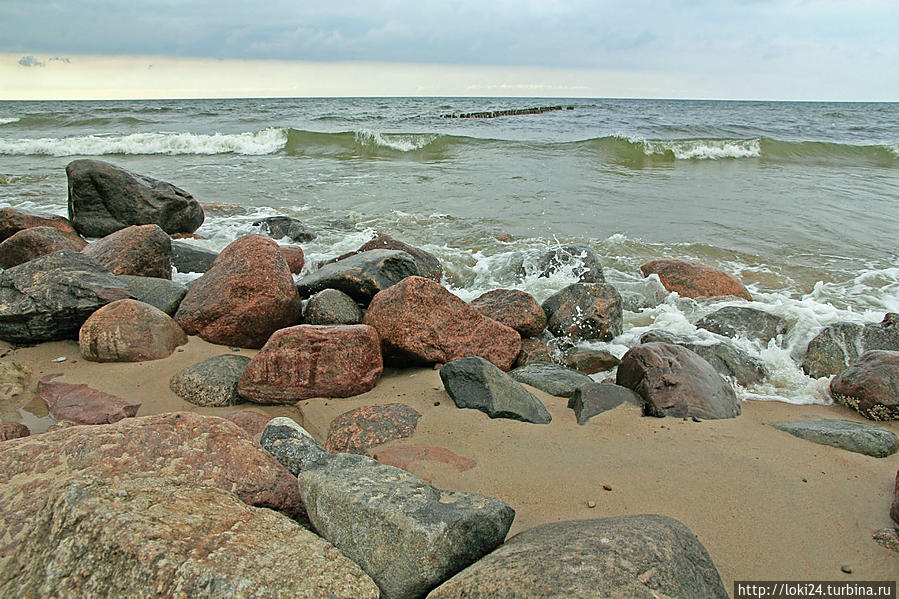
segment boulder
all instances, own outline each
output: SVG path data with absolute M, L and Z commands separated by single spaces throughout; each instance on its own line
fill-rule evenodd
M 47 254 L 62 250 L 80 251 L 88 243 L 75 234 L 66 234 L 55 228 L 51 227 L 40 226 L 21 230 L 0 243 L 0 268 L 8 269 Z
M 412 257 L 418 267 L 419 275 L 430 279 L 440 283 L 443 277 L 443 268 L 440 262 L 433 254 L 397 240 L 387 235 L 380 235 L 362 245 L 356 252 L 359 253 L 379 249 L 383 249 L 404 251 Z
M 29 520 L 16 551 L 0 571 L 0 595 L 11 597 L 235 597 L 278 598 L 287 597 L 378 598 L 378 589 L 366 574 L 332 545 L 280 513 L 246 505 L 225 489 L 192 485 L 163 478 L 105 480 L 98 476 L 68 477 L 48 488 L 43 504 Z
M 263 430 L 260 441 L 261 446 L 273 456 L 294 476 L 313 468 L 321 467 L 333 456 L 326 450 L 303 428 L 290 418 L 282 417 L 272 418 Z
M 369 449 L 393 440 L 411 437 L 414 433 L 421 415 L 418 411 L 405 404 L 392 403 L 383 405 L 363 406 L 341 414 L 331 422 L 325 447 L 330 452 L 341 452 L 363 454 Z
M 28 427 L 21 423 L 0 423 L 0 441 L 4 441 L 26 437 L 30 435 L 30 431 Z
M 594 340 L 609 341 L 622 332 L 622 305 L 620 296 L 612 285 L 603 283 L 576 283 L 566 287 L 546 300 L 542 306 L 547 316 L 547 329 L 559 337 L 566 337 L 573 340 Z
M 343 292 L 336 289 L 324 289 L 314 295 L 308 300 L 303 318 L 304 324 L 321 325 L 340 325 L 361 324 L 364 315 L 362 310 L 353 298 Z
M 252 348 L 260 348 L 275 331 L 295 324 L 301 317 L 301 302 L 285 260 L 274 241 L 262 235 L 247 235 L 236 240 L 225 248 L 208 271 L 193 283 L 175 315 L 175 319 L 189 335 L 198 335 L 208 342 L 224 345 Z
M 547 318 L 543 309 L 531 295 L 523 291 L 507 289 L 497 289 L 484 294 L 472 301 L 471 305 L 487 317 L 497 321 L 516 330 L 523 337 L 537 337 L 546 327 Z
M 786 319 L 762 310 L 743 306 L 727 306 L 711 313 L 702 318 L 695 323 L 696 326 L 726 337 L 745 337 L 751 340 L 757 340 L 763 344 L 785 333 L 787 329 Z
M 364 325 L 331 326 L 300 325 L 278 330 L 247 366 L 237 383 L 240 396 L 252 402 L 266 404 L 287 404 L 314 397 L 347 397 L 364 393 L 374 388 L 382 373 L 383 367 L 377 332 L 371 327 Z
M 652 416 L 695 417 L 706 419 L 734 418 L 741 413 L 741 408 L 733 389 L 709 363 L 693 352 L 681 346 L 657 342 L 639 345 L 630 349 L 622 359 L 617 371 L 616 383 L 633 390 L 644 400 L 644 415 Z
M 485 413 L 491 418 L 505 418 L 539 424 L 548 424 L 552 418 L 540 400 L 533 395 L 508 375 L 486 360 L 476 356 L 456 360 L 445 364 L 440 371 L 440 377 L 447 392 L 453 400 L 457 407 L 476 409 Z
M 81 159 L 71 162 L 66 168 L 68 183 L 68 212 L 71 223 L 78 232 L 87 237 L 103 237 L 131 225 L 157 224 L 167 234 L 192 233 L 203 223 L 204 215 L 202 207 L 189 193 L 169 183 L 134 173 L 102 161 Z
M 187 243 L 172 240 L 171 244 L 172 252 L 171 259 L 173 267 L 180 273 L 206 273 L 212 265 L 219 254 L 216 252 Z
M 550 364 L 554 363 L 553 357 L 557 350 L 557 346 L 551 341 L 542 336 L 537 338 L 525 338 L 521 340 L 521 349 L 513 366 L 517 368 L 531 364 Z M 544 335 L 550 335 L 548 332 Z
M 296 285 L 301 296 L 307 297 L 328 288 L 340 290 L 348 295 L 360 304 L 367 305 L 377 293 L 390 287 L 407 277 L 420 274 L 412 257 L 405 252 L 394 250 L 370 250 L 324 266 L 318 270 L 300 279 Z
M 893 432 L 883 428 L 846 420 L 834 419 L 820 419 L 822 420 L 775 423 L 771 423 L 772 427 L 789 433 L 797 437 L 817 443 L 871 456 L 880 458 L 889 456 L 899 450 L 899 440 Z
M 339 548 L 375 580 L 384 599 L 419 598 L 446 579 L 488 553 L 501 544 L 514 518 L 514 510 L 502 501 L 476 494 L 436 489 L 408 472 L 382 464 L 366 456 L 349 454 L 334 454 L 322 466 L 299 472 L 298 486 L 308 508 L 311 522 L 316 532 Z
M 717 372 L 723 376 L 731 378 L 744 387 L 764 380 L 767 376 L 767 371 L 762 361 L 752 356 L 728 342 L 723 342 L 708 344 L 663 330 L 650 330 L 642 335 L 639 342 L 644 343 L 659 342 L 683 346 L 692 351 L 707 361 Z
M 803 369 L 812 379 L 838 374 L 844 370 L 862 354 L 870 350 L 880 350 L 899 351 L 899 314 L 887 313 L 881 323 L 870 323 L 866 324 L 846 322 L 840 322 L 827 326 L 815 337 L 808 344 L 806 356 L 802 364 Z
M 46 405 L 51 416 L 58 421 L 68 421 L 76 424 L 97 425 L 117 422 L 125 418 L 134 417 L 141 405 L 101 391 L 82 384 L 71 384 L 52 380 L 62 375 L 57 373 L 43 376 L 37 384 L 37 395 Z
M 408 277 L 396 285 L 375 295 L 362 322 L 377 329 L 385 361 L 390 365 L 404 366 L 443 363 L 469 356 L 480 356 L 504 370 L 509 370 L 517 358 L 521 345 L 520 336 L 515 330 L 486 317 L 438 284 L 424 277 Z
M 284 256 L 291 274 L 299 274 L 302 270 L 305 264 L 305 258 L 303 250 L 299 246 L 291 245 L 279 245 L 280 250 Z
M 118 275 L 118 280 L 123 284 L 134 299 L 153 306 L 170 316 L 174 315 L 187 292 L 187 287 L 179 283 L 163 278 L 128 275 Z
M 529 529 L 514 536 L 492 553 L 449 580 L 428 595 L 428 599 L 450 599 L 500 597 L 539 597 L 549 599 L 590 599 L 601 597 L 637 599 L 680 598 L 725 599 L 729 596 L 707 551 L 694 534 L 682 522 L 660 515 L 634 515 L 590 520 L 555 522 Z
M 211 487 L 233 493 L 245 504 L 277 510 L 295 519 L 305 519 L 305 511 L 294 477 L 236 425 L 223 419 L 186 412 L 176 412 L 138 418 L 127 418 L 113 424 L 93 426 L 74 426 L 5 442 L 0 453 L 0 529 L 6 532 L 0 539 L 0 571 L 31 534 L 28 530 L 30 523 L 45 509 L 47 497 L 53 485 L 65 479 L 90 475 L 105 480 L 166 478 L 189 485 Z
M 0 208 L 0 242 L 4 241 L 16 233 L 23 230 L 36 227 L 52 227 L 69 236 L 76 239 L 81 238 L 67 218 L 60 216 L 34 214 L 12 208 Z
M 136 362 L 166 358 L 174 352 L 177 346 L 187 344 L 187 336 L 178 324 L 167 314 L 148 304 L 130 299 L 123 299 L 111 303 L 94 312 L 85 322 L 79 332 L 79 346 L 82 357 L 87 360 L 98 362 Z
M 837 402 L 850 407 L 866 418 L 877 421 L 899 420 L 899 351 L 872 350 L 864 352 L 850 367 L 832 379 L 829 388 L 830 394 Z
M 81 251 L 116 275 L 132 275 L 171 279 L 172 275 L 171 252 L 171 239 L 161 228 L 154 224 L 138 226 L 130 226 L 110 234 L 84 247 Z
M 592 383 L 591 378 L 574 370 L 553 364 L 532 364 L 509 371 L 510 376 L 518 382 L 523 383 L 557 397 L 570 397 L 579 386 Z
M 535 275 L 546 279 L 558 273 L 574 275 L 578 282 L 589 283 L 605 283 L 603 271 L 598 255 L 589 245 L 578 243 L 570 243 L 548 248 L 538 252 L 529 252 L 521 256 L 522 263 L 518 268 L 519 276 Z
M 252 223 L 252 226 L 256 226 L 260 227 L 261 231 L 274 239 L 280 239 L 287 238 L 296 243 L 308 242 L 313 240 L 317 237 L 307 226 L 297 219 L 284 216 L 277 216 L 260 219 Z
M 751 301 L 751 296 L 741 281 L 732 275 L 703 263 L 678 260 L 656 260 L 644 264 L 640 267 L 644 277 L 654 274 L 658 275 L 663 286 L 670 292 L 676 292 L 682 297 L 692 298 L 705 297 L 734 296 Z
M 224 407 L 238 404 L 243 401 L 238 394 L 237 389 L 238 380 L 250 361 L 249 357 L 231 354 L 222 354 L 187 367 L 171 377 L 169 386 L 172 392 L 188 402 L 205 407 Z
M 622 404 L 630 404 L 635 406 L 642 407 L 642 399 L 633 391 L 616 384 L 590 382 L 577 388 L 571 396 L 568 402 L 568 407 L 574 411 L 578 425 L 584 425 L 592 417 L 617 407 Z
M 76 337 L 81 326 L 94 311 L 111 302 L 129 297 L 129 292 L 109 271 L 81 253 L 64 250 L 43 256 L 0 273 L 0 339 L 16 343 L 32 343 Z
M 573 347 L 564 353 L 563 362 L 569 368 L 584 374 L 593 374 L 608 371 L 618 366 L 621 360 L 608 351 L 579 347 Z

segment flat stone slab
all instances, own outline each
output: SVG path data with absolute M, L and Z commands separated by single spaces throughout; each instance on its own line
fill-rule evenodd
M 84 384 L 72 384 L 52 380 L 62 374 L 50 374 L 41 378 L 37 387 L 37 394 L 47 405 L 50 415 L 57 421 L 67 420 L 79 424 L 97 425 L 117 422 L 123 418 L 134 417 L 141 405 L 101 391 Z
M 579 386 L 592 383 L 592 379 L 588 376 L 571 369 L 551 364 L 530 364 L 514 370 L 509 373 L 512 378 L 519 382 L 541 390 L 551 395 L 559 397 L 571 397 Z
M 569 400 L 568 407 L 574 411 L 578 425 L 584 425 L 592 417 L 615 408 L 624 403 L 642 408 L 642 399 L 634 391 L 615 384 L 592 382 L 577 388 Z
M 360 407 L 342 414 L 331 422 L 325 448 L 331 452 L 342 452 L 362 454 L 368 449 L 390 441 L 413 436 L 421 414 L 406 404 L 393 403 L 384 405 Z
M 899 440 L 893 432 L 881 427 L 840 419 L 822 419 L 805 421 L 778 423 L 771 423 L 772 427 L 789 433 L 797 437 L 817 443 L 880 458 L 894 454 L 899 448 Z

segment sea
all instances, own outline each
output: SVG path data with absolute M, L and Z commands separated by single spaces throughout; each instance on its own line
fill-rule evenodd
M 436 254 L 446 269 L 444 285 L 467 301 L 495 288 L 521 288 L 541 301 L 577 279 L 571 267 L 544 278 L 528 266 L 538 253 L 570 243 L 587 244 L 599 254 L 608 281 L 630 298 L 623 333 L 609 343 L 583 343 L 622 356 L 647 329 L 666 329 L 712 343 L 719 339 L 693 324 L 704 315 L 741 300 L 692 300 L 665 293 L 656 278 L 644 279 L 639 265 L 657 258 L 699 260 L 740 276 L 754 297 L 753 306 L 784 317 L 790 325 L 786 334 L 765 344 L 739 338 L 733 342 L 766 365 L 770 375 L 763 383 L 735 389 L 741 399 L 828 404 L 827 379 L 809 379 L 798 366 L 809 340 L 825 326 L 836 321 L 879 322 L 887 311 L 899 312 L 899 104 L 553 98 L 343 98 L 0 102 L 0 206 L 65 215 L 67 210 L 66 163 L 79 158 L 97 158 L 181 186 L 209 208 L 194 244 L 219 251 L 240 235 L 259 231 L 252 223 L 264 216 L 287 215 L 300 219 L 319 236 L 302 245 L 310 265 L 354 249 L 381 232 Z M 549 105 L 561 110 L 490 118 L 454 118 L 468 113 L 519 110 Z M 176 280 L 188 280 L 197 274 L 175 273 Z

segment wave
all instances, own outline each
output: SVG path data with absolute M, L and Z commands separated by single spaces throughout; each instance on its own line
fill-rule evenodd
M 17 117 L 0 117 L 0 125 L 4 125 L 13 123 L 17 122 L 21 119 Z

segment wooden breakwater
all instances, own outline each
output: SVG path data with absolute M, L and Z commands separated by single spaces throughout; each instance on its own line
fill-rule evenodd
M 513 109 L 493 111 L 453 114 L 448 114 L 440 115 L 444 118 L 495 118 L 499 117 L 536 114 L 540 114 L 553 111 L 563 110 L 563 106 L 545 106 L 541 107 L 535 107 L 520 109 Z M 573 110 L 574 106 L 568 106 L 567 110 Z

